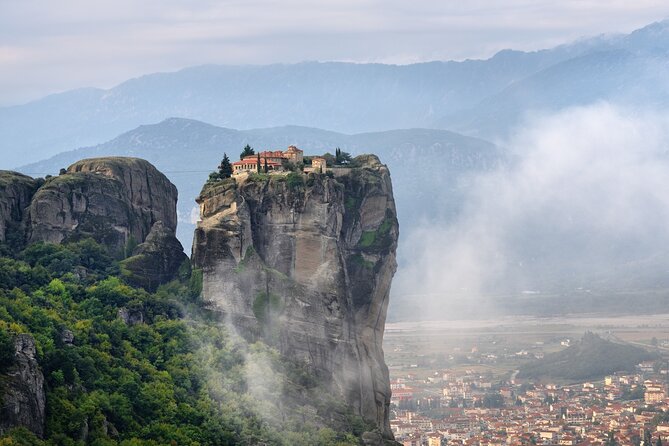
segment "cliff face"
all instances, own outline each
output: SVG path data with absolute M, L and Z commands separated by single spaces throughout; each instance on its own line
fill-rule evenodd
M 133 158 L 99 158 L 81 161 L 70 166 L 66 173 L 46 180 L 36 180 L 15 172 L 0 171 L 0 240 L 17 249 L 28 243 L 41 241 L 59 243 L 90 237 L 107 246 L 112 254 L 123 255 L 133 243 L 137 244 L 130 257 L 122 261 L 122 270 L 129 282 L 151 289 L 174 278 L 183 261 L 187 259 L 175 234 L 177 219 L 176 211 L 177 191 L 165 176 L 146 161 Z M 0 433 L 17 426 L 24 426 L 42 437 L 44 431 L 45 413 L 44 378 L 38 364 L 34 338 L 21 334 L 16 337 L 14 359 L 0 377 Z M 65 330 L 63 342 L 71 342 L 72 333 Z
M 64 174 L 44 180 L 36 180 L 16 172 L 0 171 L 0 242 L 5 242 L 12 248 L 18 249 L 27 243 L 42 242 L 59 243 L 91 238 L 107 246 L 112 254 L 120 258 L 132 255 L 122 263 L 124 277 L 134 285 L 153 290 L 160 284 L 172 279 L 181 265 L 187 258 L 175 234 L 177 222 L 177 191 L 175 186 L 149 162 L 137 158 L 107 157 L 82 160 L 70 166 Z
M 73 239 L 92 237 L 117 252 L 121 252 L 129 241 L 144 242 L 155 222 L 161 221 L 174 234 L 177 222 L 176 210 L 177 188 L 149 162 L 140 159 L 111 157 L 82 160 L 70 166 L 65 174 L 50 179 L 35 193 L 30 206 L 30 242 L 43 241 L 56 243 Z
M 17 426 L 26 427 L 37 435 L 42 436 L 44 432 L 45 416 L 45 406 L 44 377 L 37 363 L 35 341 L 30 335 L 22 334 L 15 337 L 15 353 L 13 363 L 6 372 L 4 376 L 0 376 L 2 383 L 0 390 L 0 433 Z
M 145 241 L 137 246 L 130 257 L 121 262 L 121 270 L 125 280 L 135 286 L 143 287 L 148 290 L 154 290 L 160 285 L 173 279 L 184 261 L 188 260 L 181 244 L 175 236 L 174 231 L 165 226 L 162 221 L 158 221 L 153 226 Z
M 388 418 L 390 395 L 388 371 L 383 359 L 382 342 L 391 279 L 396 269 L 395 252 L 397 244 L 398 227 L 389 171 L 374 155 L 355 158 L 361 167 L 353 169 L 336 169 L 336 176 L 307 175 L 272 176 L 268 179 L 227 180 L 205 187 L 199 199 L 201 218 L 196 230 L 193 249 L 193 265 L 203 271 L 203 299 L 228 315 L 235 327 L 248 336 L 265 338 L 285 355 L 305 362 L 364 418 L 375 423 L 386 438 L 392 438 Z
M 0 241 L 5 241 L 12 242 L 17 241 L 20 243 L 25 237 L 25 214 L 33 195 L 37 189 L 39 185 L 38 181 L 30 177 L 16 172 L 6 171 L 0 171 Z

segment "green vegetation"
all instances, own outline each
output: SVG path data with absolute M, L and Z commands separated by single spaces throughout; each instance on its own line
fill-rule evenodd
M 376 239 L 377 232 L 375 231 L 364 231 L 361 236 L 359 245 L 363 248 L 367 248 L 372 246 L 375 243 Z
M 394 217 L 390 211 L 388 211 L 386 217 L 375 231 L 363 231 L 358 244 L 359 248 L 380 250 L 386 248 L 391 241 L 390 230 L 393 227 Z
M 297 172 L 291 172 L 284 178 L 286 178 L 286 182 L 289 188 L 292 189 L 296 189 L 300 188 L 304 186 L 304 179 L 302 174 Z
M 132 233 L 129 237 L 124 250 L 124 258 L 127 258 L 131 256 L 138 245 L 138 243 Z
M 181 279 L 162 286 L 154 293 L 131 287 L 119 280 L 119 263 L 101 246 L 89 239 L 65 245 L 36 244 L 10 257 L 7 247 L 2 247 L 0 261 L 0 375 L 12 366 L 14 336 L 27 332 L 35 339 L 39 364 L 44 374 L 47 399 L 45 440 L 41 440 L 21 427 L 0 437 L 0 445 L 126 446 L 147 445 L 357 445 L 359 435 L 370 428 L 320 386 L 306 365 L 284 359 L 273 349 L 262 343 L 247 344 L 229 333 L 215 316 L 195 304 L 202 287 L 202 271 L 185 268 L 179 274 Z M 72 345 L 63 340 L 64 330 L 72 331 L 74 338 Z M 269 307 L 275 306 L 273 296 L 262 296 Z M 120 313 L 142 316 L 121 318 Z M 258 303 L 258 311 L 263 313 L 264 304 Z
M 617 371 L 628 371 L 633 370 L 635 365 L 644 360 L 651 359 L 655 356 L 640 348 L 629 345 L 619 344 L 603 339 L 597 335 L 589 332 L 578 343 L 558 352 L 548 355 L 542 360 L 531 363 L 521 369 L 518 376 L 522 378 L 538 378 L 543 377 L 560 378 L 570 380 L 580 380 L 598 378 Z
M 243 149 L 243 150 L 240 155 L 240 159 L 244 159 L 245 157 L 255 155 L 255 151 L 254 150 L 251 146 L 247 144 Z
M 259 292 L 255 298 L 252 307 L 255 317 L 262 322 L 269 322 L 272 314 L 278 314 L 281 310 L 281 300 L 279 296 L 271 293 Z
M 368 269 L 373 269 L 375 265 L 375 263 L 367 260 L 360 254 L 356 254 L 352 256 L 351 255 L 350 260 L 354 263 Z
M 209 174 L 208 182 L 215 182 L 226 179 L 232 177 L 233 169 L 228 156 L 227 157 L 227 153 L 224 153 L 224 156 L 219 166 L 217 172 L 213 172 Z
M 89 179 L 87 174 L 83 172 L 70 172 L 65 175 L 57 176 L 52 176 L 48 175 L 44 178 L 46 179 L 45 184 L 53 186 L 63 185 L 67 185 L 71 187 L 81 185 L 85 185 Z
M 189 292 L 190 296 L 196 299 L 201 295 L 203 286 L 203 273 L 202 269 L 198 268 L 193 268 L 189 280 Z
M 269 180 L 271 175 L 263 173 L 251 172 L 249 175 L 247 180 L 253 182 L 264 182 Z
M 335 151 L 335 157 L 334 164 L 337 165 L 348 165 L 351 163 L 352 159 L 350 153 L 342 151 L 338 146 Z
M 247 246 L 246 251 L 245 249 L 244 255 L 236 267 L 234 271 L 237 273 L 243 272 L 245 269 L 247 264 L 250 260 L 255 254 L 255 250 L 253 246 Z

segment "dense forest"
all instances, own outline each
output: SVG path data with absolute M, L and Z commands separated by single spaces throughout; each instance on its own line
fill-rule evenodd
M 103 247 L 90 240 L 61 245 L 38 243 L 18 252 L 0 246 L 0 399 L 3 393 L 3 375 L 13 367 L 15 337 L 25 332 L 34 338 L 46 393 L 45 437 L 40 439 L 25 428 L 16 428 L 0 436 L 0 445 L 234 445 L 358 445 L 361 432 L 372 429 L 321 386 L 305 365 L 282 359 L 275 350 L 260 342 L 247 343 L 225 327 L 214 313 L 209 312 L 198 302 L 202 277 L 185 262 L 176 279 L 152 293 L 123 283 L 122 266 Z

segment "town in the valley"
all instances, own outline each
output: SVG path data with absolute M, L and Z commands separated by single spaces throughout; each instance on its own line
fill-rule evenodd
M 440 330 L 435 328 L 397 329 L 390 323 L 384 343 L 391 381 L 391 427 L 397 440 L 405 446 L 435 446 L 450 445 L 477 446 L 556 445 L 593 446 L 628 445 L 632 446 L 669 444 L 669 399 L 667 393 L 668 376 L 669 338 L 665 322 L 661 329 L 644 324 L 621 329 L 621 337 L 609 329 L 602 331 L 603 335 L 616 337 L 617 341 L 645 345 L 659 354 L 656 359 L 638 363 L 632 370 L 617 372 L 584 381 L 519 379 L 516 368 L 532 361 L 541 360 L 545 354 L 567 348 L 579 335 L 581 327 L 557 328 L 538 325 L 534 327 L 515 327 Z

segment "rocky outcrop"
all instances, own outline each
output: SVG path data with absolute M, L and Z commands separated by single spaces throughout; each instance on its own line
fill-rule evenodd
M 45 413 L 45 403 L 44 378 L 36 359 L 35 341 L 30 335 L 20 334 L 15 337 L 15 352 L 13 363 L 0 379 L 0 434 L 14 427 L 26 427 L 40 437 L 44 435 Z
M 30 205 L 29 242 L 43 241 L 56 243 L 90 237 L 107 246 L 114 252 L 121 253 L 129 243 L 140 243 L 145 240 L 154 224 L 159 221 L 174 234 L 177 222 L 176 210 L 177 190 L 162 173 L 144 159 L 110 157 L 82 160 L 70 166 L 64 174 L 49 179 L 35 194 Z
M 177 189 L 168 178 L 147 161 L 139 158 L 115 157 L 108 157 L 81 160 L 67 168 L 67 173 L 93 173 L 117 180 L 122 183 L 133 209 L 142 216 L 141 222 L 143 234 L 146 235 L 151 229 L 154 222 L 161 221 L 165 227 L 175 231 L 177 223 L 176 203 L 177 199 Z M 144 240 L 145 237 L 138 237 L 137 240 Z
M 153 291 L 161 284 L 175 278 L 179 269 L 188 259 L 181 244 L 175 236 L 174 231 L 166 227 L 162 221 L 157 221 L 153 226 L 145 241 L 136 247 L 131 256 L 121 262 L 122 275 L 128 283 Z
M 26 225 L 25 224 L 25 217 L 26 211 L 30 204 L 32 197 L 39 186 L 39 182 L 31 177 L 16 172 L 8 171 L 0 171 L 0 241 L 9 243 L 13 245 L 18 244 L 22 244 L 25 240 Z
M 120 258 L 132 255 L 124 264 L 123 272 L 130 283 L 151 290 L 175 277 L 177 270 L 187 258 L 175 234 L 177 222 L 177 191 L 175 186 L 149 162 L 137 158 L 107 157 L 82 160 L 72 165 L 59 176 L 36 180 L 16 172 L 0 171 L 0 240 L 16 250 L 27 243 L 41 242 L 59 243 L 91 238 L 106 246 L 112 254 Z M 73 271 L 78 276 L 86 272 Z
M 390 392 L 387 368 L 383 359 L 382 342 L 391 280 L 396 268 L 395 251 L 397 246 L 398 226 L 389 172 L 374 155 L 355 158 L 356 168 L 333 170 L 334 175 L 308 174 L 272 175 L 268 178 L 229 179 L 205 186 L 199 198 L 201 218 L 196 230 L 193 248 L 193 266 L 203 271 L 203 300 L 227 315 L 237 329 L 247 336 L 264 338 L 288 357 L 305 362 L 326 383 L 363 417 L 377 425 L 384 438 L 392 438 L 388 415 Z

